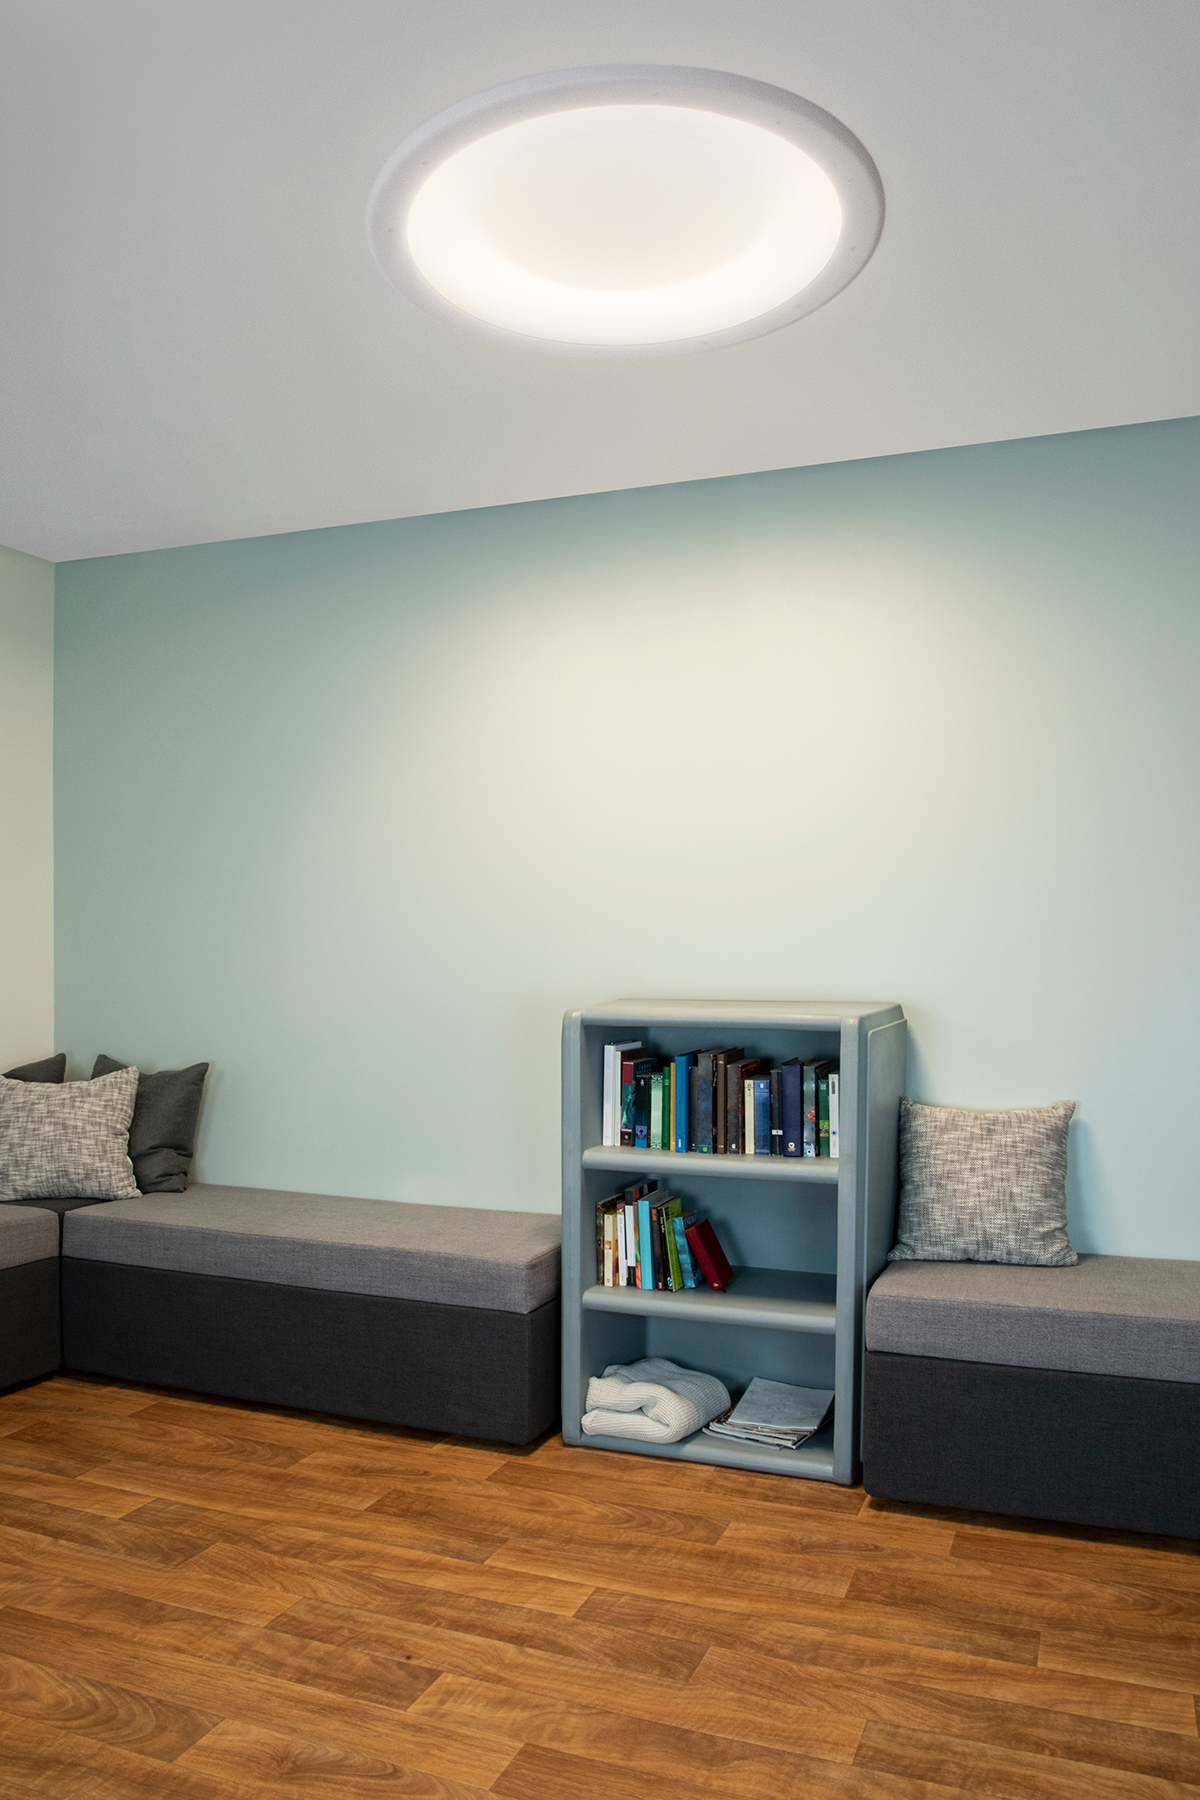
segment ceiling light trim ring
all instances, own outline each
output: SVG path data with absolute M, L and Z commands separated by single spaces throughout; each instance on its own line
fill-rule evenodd
M 770 84 L 725 72 L 654 65 L 628 65 L 556 71 L 528 77 L 476 94 L 440 112 L 409 135 L 386 162 L 372 189 L 365 214 L 370 250 L 390 283 L 425 311 L 496 343 L 543 353 L 598 358 L 659 356 L 695 352 L 738 343 L 782 329 L 822 307 L 860 273 L 879 241 L 884 221 L 884 195 L 878 171 L 866 148 L 839 120 L 813 103 Z M 458 151 L 507 126 L 573 108 L 640 104 L 692 107 L 750 123 L 796 146 L 815 160 L 836 188 L 844 223 L 832 255 L 813 280 L 780 305 L 734 325 L 691 337 L 619 344 L 558 340 L 528 335 L 491 322 L 454 304 L 424 277 L 408 246 L 406 226 L 411 207 L 430 176 Z

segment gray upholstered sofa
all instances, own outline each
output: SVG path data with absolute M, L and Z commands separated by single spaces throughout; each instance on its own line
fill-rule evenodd
M 1200 1262 L 1090 1255 L 1068 1268 L 1035 1268 L 976 1263 L 898 1262 L 878 1278 L 867 1301 L 864 1389 L 864 1486 L 875 1496 L 961 1508 L 1200 1538 Z
M 61 1202 L 62 1361 L 68 1369 L 521 1444 L 553 1426 L 559 1415 L 559 1216 L 430 1206 L 332 1196 L 197 1185 L 184 1192 L 99 1203 Z M 58 1299 L 58 1220 L 31 1207 L 4 1209 L 37 1220 Z
M 0 1204 L 0 1388 L 33 1379 L 55 1371 L 60 1361 L 58 1222 L 52 1212 L 32 1207 Z

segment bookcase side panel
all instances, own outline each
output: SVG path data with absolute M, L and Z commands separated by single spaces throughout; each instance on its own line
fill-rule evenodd
M 567 1012 L 563 1023 L 562 1054 L 562 1424 L 564 1440 L 573 1445 L 583 1441 L 579 1423 L 587 1377 L 581 1364 L 581 1300 L 583 1289 L 594 1277 L 594 1244 L 585 1239 L 583 1216 L 582 1134 L 581 1111 L 583 1080 L 583 1033 L 581 1012 Z

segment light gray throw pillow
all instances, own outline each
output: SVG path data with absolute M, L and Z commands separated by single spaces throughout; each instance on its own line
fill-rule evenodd
M 138 1069 L 129 1067 L 96 1080 L 56 1084 L 29 1083 L 0 1076 L 0 1201 L 57 1197 L 106 1199 L 134 1197 L 138 1192 L 128 1151 L 128 1133 L 136 1096 Z
M 925 1105 L 903 1098 L 900 1103 L 900 1213 L 897 1245 L 889 1252 L 889 1260 L 973 1262 L 1063 1267 L 1079 1262 L 1067 1236 L 1065 1188 L 1068 1128 L 1076 1103 L 991 1112 Z

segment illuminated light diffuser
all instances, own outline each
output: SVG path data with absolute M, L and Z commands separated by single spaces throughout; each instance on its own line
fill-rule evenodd
M 823 305 L 857 275 L 875 249 L 883 224 L 883 191 L 875 166 L 861 143 L 833 117 L 792 93 L 746 78 L 704 70 L 628 67 L 578 70 L 529 78 L 487 91 L 440 113 L 403 142 L 379 174 L 367 206 L 367 231 L 372 251 L 391 284 L 427 310 L 511 345 L 589 355 L 653 355 L 718 347 L 777 330 Z

